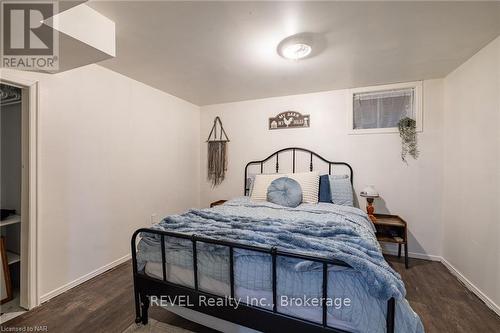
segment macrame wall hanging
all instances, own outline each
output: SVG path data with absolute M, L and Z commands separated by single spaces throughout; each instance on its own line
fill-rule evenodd
M 220 118 L 217 116 L 214 120 L 213 125 L 207 140 L 208 146 L 208 178 L 211 182 L 213 187 L 221 184 L 224 179 L 227 168 L 227 143 L 230 141 L 224 129 Z M 219 130 L 216 128 L 219 127 Z

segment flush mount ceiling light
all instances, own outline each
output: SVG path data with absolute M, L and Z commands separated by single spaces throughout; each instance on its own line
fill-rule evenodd
M 307 57 L 311 54 L 312 50 L 312 41 L 307 34 L 298 34 L 286 38 L 280 42 L 278 46 L 277 51 L 279 55 L 286 59 L 293 60 L 298 60 L 303 59 Z
M 310 45 L 299 43 L 295 44 L 289 45 L 282 49 L 282 56 L 287 59 L 296 60 L 301 59 L 306 57 L 310 54 L 312 49 Z

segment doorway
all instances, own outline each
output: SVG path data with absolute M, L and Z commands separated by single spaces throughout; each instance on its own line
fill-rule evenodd
M 2 269 L 0 278 L 3 285 L 2 291 L 0 296 L 2 321 L 24 311 L 20 304 L 21 292 L 21 227 L 24 216 L 22 207 L 23 167 L 22 158 L 23 154 L 22 125 L 22 89 L 11 85 L 0 84 L 0 181 L 0 253 L 2 257 Z
M 0 248 L 2 256 L 2 271 L 0 275 L 2 285 L 0 301 L 1 314 L 0 322 L 4 322 L 38 305 L 37 285 L 36 212 L 36 168 L 37 154 L 36 144 L 37 134 L 36 130 L 37 98 L 38 86 L 36 82 L 29 82 L 21 80 L 19 84 L 13 80 L 6 80 L 4 72 L 0 81 L 0 93 L 1 97 L 0 108 L 0 207 L 1 211 L 0 228 Z

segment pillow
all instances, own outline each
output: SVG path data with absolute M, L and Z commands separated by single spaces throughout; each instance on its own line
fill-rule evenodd
M 278 178 L 287 176 L 283 174 L 259 174 L 255 176 L 255 177 L 251 191 L 251 195 L 250 196 L 252 200 L 263 201 L 267 200 L 267 192 L 268 188 L 272 181 Z
M 319 202 L 324 202 L 331 203 L 332 201 L 331 191 L 330 186 L 329 175 L 321 175 L 320 177 L 319 190 Z
M 304 172 L 302 173 L 296 173 L 288 174 L 287 176 L 297 181 L 300 185 L 302 189 L 302 201 L 305 203 L 318 203 L 319 185 L 319 176 L 318 172 Z
M 277 174 L 273 172 L 274 173 L 249 173 L 247 179 L 247 185 L 246 189 L 248 190 L 248 196 L 251 196 L 255 182 L 255 179 L 257 175 L 273 175 L 286 176 L 283 174 Z
M 348 175 L 330 175 L 329 177 L 331 193 L 332 201 L 335 204 L 349 206 L 353 206 L 353 189 Z
M 295 208 L 302 202 L 302 190 L 300 184 L 296 181 L 291 178 L 284 177 L 280 177 L 280 178 L 273 180 L 269 186 L 267 192 L 267 201 L 274 203 L 278 205 Z

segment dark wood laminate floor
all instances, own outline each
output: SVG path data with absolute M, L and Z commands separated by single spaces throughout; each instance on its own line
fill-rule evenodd
M 65 332 L 121 332 L 133 323 L 134 313 L 132 294 L 131 263 L 128 262 L 89 281 L 57 297 L 37 308 L 9 321 L 1 326 L 3 331 L 12 327 L 24 327 L 47 326 L 50 333 Z M 462 332 L 473 333 L 500 332 L 500 318 L 457 280 L 441 263 L 412 259 L 410 260 L 411 269 L 405 270 L 403 261 L 393 257 L 388 257 L 389 261 L 397 271 L 401 273 L 407 287 L 407 298 L 416 312 L 420 315 L 427 333 Z M 152 307 L 150 311 L 151 318 L 197 332 L 214 332 L 214 331 L 186 320 L 160 308 Z

